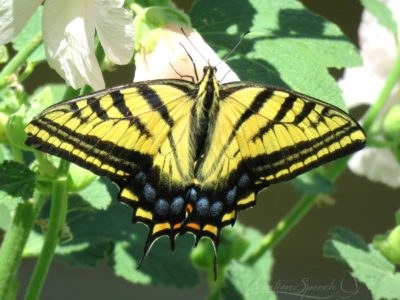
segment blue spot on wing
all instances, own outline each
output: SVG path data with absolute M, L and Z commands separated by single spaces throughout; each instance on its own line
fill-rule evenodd
M 150 184 L 146 183 L 144 187 L 143 193 L 146 200 L 150 202 L 152 202 L 154 201 L 156 196 L 156 192 L 155 190 Z
M 167 201 L 163 199 L 160 199 L 156 202 L 155 207 L 155 211 L 157 215 L 164 217 L 168 215 L 169 211 L 169 205 Z
M 196 204 L 196 209 L 197 213 L 201 216 L 207 216 L 209 208 L 209 203 L 208 199 L 203 197 L 204 198 L 200 198 Z
M 184 207 L 184 199 L 180 196 L 178 196 L 173 199 L 173 200 L 170 207 L 172 215 L 179 215 L 182 211 Z

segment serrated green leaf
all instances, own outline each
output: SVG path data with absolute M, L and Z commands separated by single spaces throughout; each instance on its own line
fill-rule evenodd
M 106 185 L 102 180 L 98 179 L 89 184 L 86 188 L 85 188 L 78 193 L 79 196 L 93 207 L 97 209 L 101 209 L 103 210 L 108 208 L 111 203 L 112 199 L 112 197 L 109 192 Z
M 392 33 L 397 34 L 398 30 L 398 25 L 393 17 L 393 15 L 391 11 L 386 5 L 383 1 L 377 0 L 361 0 L 362 5 L 373 15 L 375 16 L 380 24 L 385 27 L 392 32 Z
M 237 261 L 232 261 L 227 268 L 226 273 L 226 280 L 222 289 L 222 295 L 224 299 L 241 299 L 245 300 L 262 299 L 277 299 L 275 294 L 269 287 L 269 283 L 271 276 L 273 261 L 271 252 L 266 253 L 257 261 L 253 264 L 249 264 L 245 263 L 247 258 L 258 246 L 262 239 L 262 234 L 258 231 L 252 228 L 243 226 L 236 224 L 238 232 L 240 232 L 241 236 L 247 240 L 249 246 L 243 256 Z
M 42 6 L 39 6 L 33 15 L 28 22 L 17 36 L 12 42 L 14 50 L 19 51 L 25 47 L 27 43 L 29 43 L 37 34 L 41 33 L 42 19 Z M 33 63 L 37 63 L 46 59 L 44 45 L 42 44 L 28 57 L 28 61 Z
M 371 292 L 374 299 L 400 299 L 400 273 L 395 272 L 395 266 L 388 261 L 384 256 L 371 245 L 366 245 L 362 239 L 356 234 L 347 229 L 341 228 L 336 228 L 331 232 L 331 236 L 324 246 L 324 255 L 331 257 L 344 262 L 350 266 L 353 270 L 352 275 L 367 286 Z
M 32 197 L 35 185 L 35 173 L 25 166 L 21 164 L 14 161 L 5 161 L 0 164 L 0 191 L 2 191 L 8 195 L 17 198 L 19 197 L 26 200 Z
M 289 87 L 300 92 L 305 93 L 340 107 L 345 107 L 340 90 L 335 81 L 328 72 L 328 68 L 339 68 L 360 65 L 362 61 L 355 47 L 350 43 L 337 26 L 320 16 L 314 14 L 304 8 L 300 1 L 289 0 L 275 1 L 269 0 L 227 1 L 198 0 L 190 13 L 192 20 L 193 27 L 199 30 L 202 35 L 213 48 L 220 51 L 220 54 L 229 52 L 244 32 L 251 31 L 235 51 L 235 53 L 228 62 L 241 79 Z

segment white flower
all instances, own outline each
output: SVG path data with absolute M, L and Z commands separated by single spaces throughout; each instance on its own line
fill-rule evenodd
M 182 33 L 181 26 L 175 25 L 168 25 L 152 32 L 142 44 L 140 50 L 135 56 L 136 68 L 134 78 L 135 82 L 140 81 L 158 79 L 170 79 L 174 78 L 188 80 L 196 79 L 193 62 L 195 63 L 198 76 L 200 81 L 203 74 L 203 67 L 208 65 L 217 66 L 217 78 L 223 83 L 235 81 L 239 80 L 238 76 L 233 72 L 225 62 L 223 62 L 210 46 L 205 42 L 199 33 L 190 29 L 185 28 L 183 29 L 187 37 Z
M 347 69 L 342 80 L 339 83 L 343 91 L 344 98 L 349 107 L 353 107 L 362 104 L 373 104 L 376 100 L 386 81 L 390 71 L 394 64 L 397 56 L 396 46 L 394 37 L 392 33 L 378 23 L 377 19 L 368 12 L 364 11 L 359 29 L 359 33 L 361 52 L 364 62 L 362 67 Z M 370 180 L 381 182 L 394 188 L 400 186 L 400 165 L 393 154 L 389 149 L 381 148 L 367 147 L 367 148 L 354 154 L 349 163 L 350 169 L 357 174 L 367 176 Z M 400 103 L 400 83 L 393 90 L 384 108 L 379 117 L 383 118 L 384 114 L 388 111 L 393 104 Z M 390 8 L 397 23 L 400 24 L 400 0 L 384 0 L 383 2 Z
M 48 63 L 53 68 L 75 89 L 80 88 L 86 83 L 96 90 L 105 87 L 104 80 L 98 63 L 96 59 L 94 48 L 95 44 L 94 37 L 96 32 L 107 57 L 115 64 L 125 64 L 131 61 L 133 52 L 134 40 L 133 19 L 129 12 L 122 7 L 124 0 L 46 0 L 44 6 L 42 26 L 44 41 Z M 0 45 L 9 42 L 18 34 L 43 0 L 0 0 Z

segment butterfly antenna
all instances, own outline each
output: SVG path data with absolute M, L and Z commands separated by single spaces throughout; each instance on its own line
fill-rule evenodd
M 207 61 L 205 57 L 202 55 L 200 51 L 198 51 L 198 50 L 189 38 L 188 36 L 182 27 L 181 26 L 181 31 L 185 36 L 189 43 L 195 50 L 204 61 Z
M 197 71 L 196 65 L 192 57 L 189 53 L 185 46 L 181 43 L 180 44 L 188 56 L 191 61 L 193 66 L 196 79 L 196 81 L 199 81 L 199 79 Z M 186 38 L 189 38 L 186 36 L 185 34 Z
M 233 48 L 224 56 L 220 62 L 221 63 L 218 63 L 216 67 L 223 62 L 224 62 L 235 52 L 238 47 L 242 42 L 244 39 L 246 35 L 250 33 L 250 31 L 248 31 L 244 33 Z M 224 78 L 226 76 L 225 74 Z

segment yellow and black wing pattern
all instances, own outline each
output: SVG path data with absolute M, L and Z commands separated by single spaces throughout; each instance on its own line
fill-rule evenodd
M 205 236 L 210 238 L 217 247 L 222 227 L 235 222 L 238 211 L 254 205 L 257 192 L 268 185 L 290 179 L 322 164 L 359 150 L 364 146 L 366 137 L 362 129 L 348 114 L 333 106 L 307 96 L 278 88 L 243 82 L 220 84 L 216 78 L 214 67 L 205 67 L 203 79 L 197 83 L 180 80 L 157 80 L 132 84 L 108 89 L 51 106 L 33 119 L 26 129 L 28 137 L 26 143 L 40 150 L 66 159 L 86 168 L 99 175 L 108 177 L 120 186 L 119 199 L 133 207 L 133 222 L 142 222 L 150 228 L 145 248 L 145 255 L 156 238 L 165 235 L 170 237 L 172 247 L 178 233 L 192 232 L 196 237 L 196 241 Z

